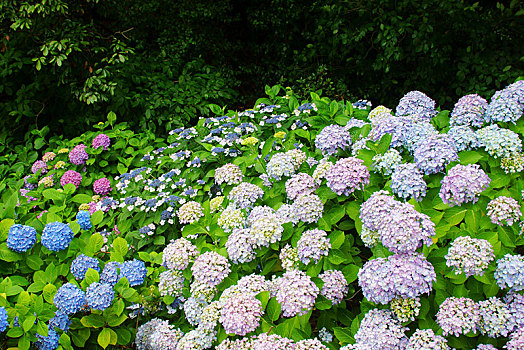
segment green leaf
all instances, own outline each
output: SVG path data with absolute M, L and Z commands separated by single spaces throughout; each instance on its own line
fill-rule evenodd
M 128 251 L 128 245 L 127 241 L 123 238 L 121 237 L 117 237 L 113 242 L 113 251 L 117 253 L 120 256 L 124 258 Z
M 39 270 L 42 265 L 43 265 L 43 261 L 39 256 L 35 255 L 30 255 L 25 260 L 28 266 L 33 270 Z
M 275 321 L 280 317 L 281 310 L 281 306 L 279 302 L 274 298 L 271 298 L 268 303 L 266 309 L 268 317 L 269 315 L 270 320 L 274 322 Z
M 103 246 L 104 242 L 104 240 L 101 234 L 100 233 L 96 233 L 92 235 L 89 240 L 89 250 L 94 254 L 95 254 L 100 251 Z
M 104 328 L 100 334 L 99 334 L 97 339 L 98 343 L 101 347 L 105 349 L 110 344 L 111 338 L 111 334 L 108 328 Z
M 22 255 L 14 252 L 9 249 L 6 242 L 0 244 L 0 260 L 2 260 L 8 262 L 13 262 L 21 260 L 23 257 Z
M 353 264 L 352 264 L 345 266 L 342 270 L 342 271 L 348 283 L 351 283 L 357 279 L 360 268 L 357 266 Z
M 35 325 L 36 318 L 37 317 L 33 315 L 29 315 L 24 321 L 22 325 L 22 327 L 26 333 L 27 332 Z
M 65 194 L 58 191 L 59 190 L 53 189 L 47 189 L 42 192 L 44 198 L 53 200 L 54 201 L 60 201 L 64 200 L 65 196 Z
M 47 284 L 43 289 L 43 294 L 45 301 L 51 304 L 53 303 L 53 299 L 57 291 L 57 287 L 51 284 Z
M 87 203 L 91 202 L 92 198 L 91 196 L 84 194 L 78 194 L 71 198 L 72 203 L 73 202 L 78 203 Z
M 328 236 L 331 246 L 332 249 L 337 249 L 341 247 L 345 240 L 345 236 L 343 232 L 341 231 L 334 231 Z
M 10 228 L 15 222 L 13 219 L 5 219 L 0 222 L 0 241 L 3 241 L 7 239 L 9 230 Z
M 102 222 L 103 218 L 103 212 L 101 211 L 96 211 L 91 217 L 91 221 L 92 225 L 96 226 L 97 225 Z
M 89 268 L 86 272 L 85 276 L 85 280 L 88 286 L 95 282 L 98 282 L 99 280 L 99 273 L 95 270 L 91 268 Z
M 349 343 L 353 341 L 353 338 L 349 329 L 347 328 L 337 327 L 333 329 L 335 337 L 339 340 L 340 343 L 344 344 Z
M 453 208 L 446 210 L 444 215 L 444 219 L 451 225 L 458 225 L 464 218 L 466 214 L 467 210 L 467 209 L 459 207 L 453 207 Z
M 483 159 L 484 157 L 481 153 L 474 151 L 464 151 L 457 154 L 459 155 L 460 163 L 463 165 L 471 164 L 475 164 L 479 161 Z

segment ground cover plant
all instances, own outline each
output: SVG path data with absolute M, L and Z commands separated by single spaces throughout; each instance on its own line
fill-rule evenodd
M 394 110 L 365 101 L 331 101 L 312 92 L 310 101 L 299 101 L 292 91 L 276 86 L 266 88 L 267 97 L 258 100 L 253 109 L 236 112 L 209 105 L 214 117 L 200 119 L 197 124 L 172 130 L 166 140 L 146 130 L 133 132 L 112 113 L 92 131 L 70 140 L 35 132 L 42 153 L 24 173 L 19 162 L 3 171 L 10 176 L 2 181 L 0 212 L 0 328 L 3 347 L 50 349 L 94 348 L 183 349 L 503 349 L 520 350 L 524 345 L 524 246 L 522 217 L 524 157 L 522 153 L 524 81 L 516 81 L 489 99 L 470 94 L 457 101 L 452 111 L 440 111 L 430 97 L 416 90 L 404 95 Z

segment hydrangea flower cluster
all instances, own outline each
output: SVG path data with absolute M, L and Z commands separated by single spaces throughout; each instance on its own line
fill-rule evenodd
M 56 157 L 56 153 L 49 151 L 50 152 L 46 152 L 42 157 L 42 161 L 47 162 L 51 162 Z
M 288 244 L 280 250 L 279 258 L 281 261 L 282 268 L 287 271 L 289 270 L 298 269 L 299 265 L 299 261 L 297 248 L 293 248 Z
M 8 321 L 8 317 L 7 312 L 4 306 L 0 306 L 0 333 L 4 331 L 9 325 Z
M 233 206 L 228 206 L 225 210 L 224 209 L 218 219 L 218 225 L 226 232 L 230 232 L 234 229 L 239 229 L 244 227 L 245 219 L 243 212 L 239 209 L 238 209 Z
M 234 264 L 244 263 L 252 261 L 256 256 L 256 252 L 254 251 L 254 247 L 256 242 L 255 237 L 251 234 L 250 229 L 233 229 L 232 233 L 229 236 L 227 241 L 225 245 L 229 258 Z
M 408 343 L 408 339 L 405 334 L 407 327 L 403 327 L 399 320 L 395 318 L 393 313 L 389 310 L 371 309 L 364 317 L 360 324 L 360 328 L 355 335 L 356 344 L 343 347 L 340 350 L 386 349 L 405 349 Z
M 292 175 L 296 171 L 294 161 L 292 156 L 287 152 L 283 153 L 277 153 L 273 155 L 267 164 L 266 168 L 268 176 L 276 180 L 280 180 L 284 176 L 288 177 Z
M 407 150 L 411 153 L 416 149 L 419 142 L 431 136 L 438 134 L 438 133 L 434 126 L 429 122 L 425 120 L 420 121 L 416 122 L 406 125 L 405 132 L 402 136 L 402 141 Z
M 162 258 L 163 260 L 163 265 L 170 269 L 181 270 L 185 270 L 188 266 L 191 261 L 198 255 L 198 248 L 185 238 L 180 238 L 168 244 L 164 249 Z
M 318 276 L 324 283 L 320 292 L 320 294 L 330 301 L 335 305 L 341 302 L 348 291 L 348 284 L 342 272 L 338 270 L 327 270 Z
M 289 199 L 294 200 L 303 195 L 310 194 L 314 192 L 318 188 L 318 184 L 315 182 L 314 178 L 309 175 L 305 173 L 299 173 L 294 175 L 288 180 L 287 180 L 285 184 L 286 188 L 286 193 Z
M 262 309 L 261 302 L 251 294 L 245 294 L 241 293 L 233 296 L 225 302 L 221 310 L 220 322 L 223 326 L 226 333 L 239 335 L 243 336 L 255 330 L 259 325 L 263 310 Z
M 212 287 L 216 286 L 222 282 L 227 276 L 231 272 L 229 263 L 225 257 L 213 251 L 209 251 L 204 253 L 197 257 L 191 269 L 194 278 L 198 281 L 206 284 Z
M 512 89 L 507 89 L 507 88 L 501 91 L 497 91 L 492 97 L 489 105 L 486 111 L 486 115 L 489 120 L 496 122 L 511 122 L 515 124 L 518 119 L 524 114 L 524 105 L 514 93 L 512 93 Z
M 511 157 L 506 157 L 501 159 L 501 167 L 505 172 L 506 174 L 517 173 L 524 171 L 524 154 L 520 153 L 515 153 L 510 156 Z
M 121 268 L 121 264 L 118 262 L 111 261 L 107 263 L 106 263 L 100 275 L 100 283 L 104 283 L 113 286 L 117 283 L 120 277 L 119 276 L 119 269 Z
M 509 288 L 512 291 L 517 291 L 524 290 L 524 256 L 520 255 L 515 255 L 507 254 L 502 258 L 497 261 L 497 267 L 494 273 L 495 280 L 501 289 Z
M 381 173 L 385 175 L 391 175 L 395 171 L 396 167 L 402 163 L 402 157 L 400 153 L 395 149 L 390 149 L 383 154 L 378 154 L 373 157 L 372 162 L 373 171 L 376 173 Z
M 391 301 L 390 306 L 391 311 L 393 312 L 398 319 L 402 322 L 414 321 L 419 314 L 421 305 L 419 297 L 415 298 L 401 298 L 397 297 Z
M 476 94 L 470 94 L 460 98 L 455 105 L 451 113 L 450 124 L 452 127 L 458 125 L 465 125 L 480 128 L 486 121 L 485 113 L 489 103 L 483 98 Z
M 508 342 L 504 347 L 504 349 L 509 350 L 519 350 L 524 348 L 524 327 L 522 327 L 510 335 L 510 339 Z
M 85 293 L 78 287 L 70 283 L 66 283 L 61 286 L 57 291 L 54 297 L 53 301 L 58 310 L 63 312 L 68 315 L 74 314 L 82 309 L 86 304 Z
M 278 242 L 281 238 L 284 229 L 282 225 L 282 219 L 275 213 L 267 213 L 269 214 L 260 217 L 254 220 L 250 228 L 250 235 L 252 236 L 256 246 L 260 247 L 263 246 L 269 246 L 269 244 Z
M 293 317 L 297 315 L 301 316 L 310 311 L 313 307 L 317 296 L 319 292 L 318 288 L 308 275 L 301 271 L 297 270 L 291 270 L 284 273 L 283 276 L 278 278 L 276 284 L 278 289 L 276 293 L 276 299 L 281 305 L 283 317 Z
M 93 309 L 100 310 L 104 310 L 111 306 L 112 302 L 114 298 L 114 293 L 113 289 L 111 285 L 102 283 L 94 282 L 87 288 L 86 293 L 86 301 L 89 307 Z
M 242 209 L 251 208 L 255 202 L 263 196 L 264 192 L 261 188 L 256 185 L 246 182 L 242 182 L 231 190 L 228 197 L 232 204 Z
M 143 284 L 147 274 L 147 269 L 144 262 L 140 260 L 134 259 L 130 261 L 126 261 L 121 265 L 120 270 L 120 278 L 124 277 L 128 280 L 131 287 Z
M 488 202 L 487 209 L 487 214 L 490 218 L 492 223 L 499 225 L 506 225 L 511 226 L 514 222 L 518 221 L 522 214 L 520 210 L 520 204 L 514 199 L 510 197 L 504 196 L 500 196 Z
M 95 149 L 97 149 L 102 146 L 104 151 L 108 149 L 110 145 L 111 142 L 109 137 L 105 134 L 102 134 L 104 133 L 98 135 L 93 139 L 92 143 L 92 147 Z
M 49 320 L 49 325 L 53 328 L 57 328 L 65 332 L 67 332 L 71 323 L 71 320 L 70 320 L 68 315 L 63 312 L 59 310 L 57 310 L 54 317 Z
M 431 292 L 433 282 L 436 281 L 436 276 L 433 266 L 427 261 L 423 255 L 416 253 L 406 253 L 393 255 L 388 258 L 376 258 L 365 263 L 358 273 L 358 282 L 366 299 L 376 303 L 387 304 L 396 297 L 407 298 L 414 298 Z
M 47 336 L 43 336 L 37 333 L 36 336 L 38 340 L 34 344 L 37 349 L 42 350 L 53 350 L 58 348 L 59 344 L 59 337 L 60 337 L 54 328 L 50 326 L 48 326 L 48 334 Z
M 504 301 L 515 320 L 516 328 L 520 328 L 524 327 L 524 295 L 511 292 L 504 297 Z
M 489 241 L 482 239 L 477 239 L 466 236 L 462 236 L 457 238 L 452 242 L 447 255 L 445 257 L 447 266 L 452 267 L 456 275 L 463 273 L 468 277 L 470 276 L 477 275 L 482 276 L 491 261 L 493 261 L 495 257 L 493 247 Z
M 181 272 L 176 270 L 170 270 L 162 272 L 159 276 L 159 283 L 158 288 L 161 296 L 168 296 L 177 297 L 182 294 L 182 290 L 184 286 L 184 278 Z
M 339 159 L 333 166 L 330 167 L 325 176 L 327 181 L 327 185 L 332 191 L 338 195 L 344 195 L 348 196 L 357 189 L 363 189 L 365 185 L 369 185 L 369 179 L 370 175 L 369 171 L 365 165 L 363 160 L 353 157 Z
M 478 137 L 474 130 L 471 127 L 464 125 L 460 126 L 455 126 L 449 129 L 447 134 L 453 144 L 454 144 L 457 151 L 458 152 L 475 149 L 479 147 L 479 142 Z
M 53 186 L 54 184 L 53 176 L 46 176 L 39 180 L 38 185 L 39 186 L 41 186 L 45 188 L 49 188 Z
M 320 133 L 316 136 L 315 140 L 315 144 L 316 148 L 321 150 L 324 155 L 331 155 L 336 154 L 339 149 L 344 150 L 350 147 L 351 143 L 351 136 L 348 130 L 344 127 L 334 124 L 333 125 L 329 125 L 323 128 Z
M 379 119 L 384 117 L 385 116 L 391 116 L 391 114 L 392 110 L 384 106 L 380 105 L 371 110 L 368 115 L 368 119 L 372 122 L 378 118 Z
M 360 208 L 360 218 L 363 224 L 363 227 L 365 227 L 372 231 L 378 231 L 379 228 L 383 226 L 382 221 L 398 203 L 387 191 L 381 190 L 373 193 L 368 200 L 363 203 Z
M 90 268 L 99 272 L 100 270 L 98 259 L 87 256 L 81 253 L 71 264 L 70 268 L 71 272 L 75 278 L 75 279 L 79 280 L 83 280 L 88 269 Z
M 110 180 L 104 177 L 104 178 L 99 179 L 94 181 L 93 188 L 94 193 L 101 195 L 105 195 L 109 194 L 112 190 Z
M 40 171 L 40 174 L 45 174 L 48 172 L 48 168 L 47 163 L 41 160 L 38 160 L 34 162 L 31 169 L 33 174 L 35 174 Z
M 91 230 L 92 227 L 91 218 L 89 211 L 85 211 L 81 210 L 77 213 L 76 218 L 76 220 L 82 230 Z
M 418 91 L 410 91 L 401 98 L 396 108 L 395 114 L 397 117 L 402 116 L 413 116 L 417 118 L 430 120 L 433 117 L 438 113 L 435 108 L 435 101 L 430 98 L 422 92 Z
M 368 136 L 368 138 L 375 142 L 379 141 L 384 135 L 389 134 L 392 136 L 390 147 L 395 148 L 403 146 L 403 138 L 406 133 L 407 128 L 413 123 L 413 120 L 408 117 L 404 117 L 386 116 L 386 117 L 377 119 L 373 124 L 372 128 Z M 361 139 L 360 142 L 356 141 L 353 145 L 353 152 L 356 149 L 367 148 L 365 145 L 366 139 Z
M 422 200 L 426 195 L 427 185 L 423 178 L 423 175 L 414 163 L 408 163 L 406 164 L 401 164 L 396 167 L 391 177 L 391 188 L 393 193 L 406 200 L 411 197 L 418 201 Z
M 294 350 L 328 350 L 328 348 L 319 341 L 321 340 L 315 339 L 304 339 L 297 342 L 294 348 Z
M 476 333 L 478 329 L 480 320 L 480 314 L 479 305 L 471 299 L 463 297 L 459 298 L 455 297 L 448 297 L 440 305 L 438 313 L 436 315 L 436 321 L 443 331 L 443 336 L 451 335 L 458 336 L 467 334 L 470 332 Z
M 183 333 L 180 329 L 176 329 L 173 325 L 171 325 L 166 321 L 161 321 L 154 329 L 154 330 L 150 336 L 150 348 L 155 350 L 159 349 L 172 350 L 176 350 L 179 341 L 182 337 Z
M 481 193 L 482 192 L 487 189 L 491 181 L 487 174 L 482 170 L 478 164 L 472 164 L 464 165 L 458 164 L 449 170 L 447 175 L 441 180 L 441 189 L 439 195 L 443 202 L 451 206 L 458 205 L 469 202 L 476 203 Z
M 74 234 L 69 225 L 63 223 L 57 222 L 52 222 L 47 224 L 44 228 L 41 238 L 41 243 L 48 249 L 52 251 L 59 251 L 67 248 L 71 242 Z
M 312 230 L 304 231 L 301 237 L 297 243 L 297 251 L 298 257 L 303 264 L 307 265 L 312 259 L 315 264 L 320 260 L 322 256 L 327 256 L 331 247 L 330 241 L 327 237 L 327 234 L 324 230 L 314 229 Z
M 493 338 L 502 336 L 507 337 L 514 329 L 516 325 L 516 321 L 514 317 L 511 313 L 507 305 L 502 302 L 503 301 L 496 297 L 490 297 L 489 299 L 478 302 L 479 308 L 480 322 L 479 324 L 481 333 Z
M 325 159 L 322 159 L 318 164 L 314 171 L 312 176 L 315 181 L 319 184 L 320 184 L 322 179 L 326 177 L 325 176 L 333 164 Z
M 322 215 L 324 209 L 322 200 L 317 195 L 312 193 L 313 194 L 309 194 L 301 196 L 292 204 L 294 216 L 297 220 L 308 223 L 314 223 L 318 221 Z
M 85 149 L 87 147 L 83 144 L 81 144 L 74 147 L 69 154 L 69 159 L 72 164 L 77 165 L 81 165 L 86 164 L 87 161 L 89 157 Z
M 419 142 L 413 154 L 414 156 L 414 161 L 418 168 L 426 175 L 433 174 L 444 171 L 446 166 L 451 162 L 458 160 L 457 150 L 448 135 L 444 134 L 435 134 Z
M 450 348 L 447 344 L 447 340 L 441 336 L 435 334 L 432 329 L 417 329 L 410 338 L 406 348 L 406 350 L 450 350 Z
M 8 248 L 14 251 L 19 253 L 24 252 L 32 248 L 36 242 L 37 238 L 37 234 L 36 229 L 30 226 L 18 224 L 13 224 L 9 229 L 7 240 L 7 244 Z
M 225 183 L 228 185 L 239 184 L 242 182 L 243 176 L 241 169 L 237 165 L 230 163 L 221 166 L 215 170 L 215 183 L 219 185 Z
M 480 147 L 484 147 L 489 154 L 495 158 L 499 158 L 510 157 L 511 155 L 522 151 L 522 143 L 518 135 L 514 132 L 508 129 L 502 128 L 495 124 L 493 124 L 478 130 L 477 135 Z
M 179 220 L 181 224 L 191 224 L 197 221 L 200 217 L 204 216 L 203 209 L 200 203 L 194 201 L 190 201 L 185 203 L 178 209 L 177 214 Z

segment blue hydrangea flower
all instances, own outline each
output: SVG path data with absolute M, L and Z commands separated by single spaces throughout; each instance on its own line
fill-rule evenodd
M 103 310 L 111 306 L 111 304 L 114 298 L 114 292 L 111 285 L 107 284 L 103 284 L 96 282 L 94 282 L 87 288 L 86 293 L 86 302 L 92 309 Z
M 111 261 L 113 262 L 108 262 L 104 267 L 103 271 L 100 275 L 100 283 L 108 284 L 112 286 L 114 286 L 118 281 L 119 280 L 119 276 L 118 269 L 121 268 L 121 264 L 118 262 Z
M 75 285 L 71 283 L 66 283 L 60 287 L 54 297 L 53 301 L 55 306 L 61 311 L 69 315 L 77 312 L 81 310 L 86 303 L 85 297 L 85 293 L 81 289 Z
M 67 332 L 71 323 L 71 321 L 68 316 L 68 315 L 63 312 L 59 310 L 57 310 L 54 317 L 49 320 L 49 326 L 52 326 L 53 328 L 57 328 L 64 331 L 65 332 Z
M 423 175 L 413 162 L 407 164 L 401 164 L 396 167 L 391 178 L 391 186 L 392 192 L 398 195 L 398 196 L 407 200 L 412 197 L 419 202 L 426 194 L 427 185 L 423 179 Z
M 94 258 L 81 254 L 72 262 L 70 268 L 71 272 L 77 280 L 81 280 L 85 278 L 85 275 L 88 269 L 91 268 L 99 272 L 100 270 L 98 259 Z
M 70 227 L 66 224 L 58 222 L 53 222 L 47 224 L 44 228 L 41 238 L 41 244 L 48 249 L 52 251 L 59 251 L 67 248 L 69 245 L 74 235 L 74 234 Z
M 79 224 L 82 230 L 89 230 L 93 227 L 92 226 L 90 218 L 90 213 L 87 211 L 79 211 L 76 216 L 77 223 Z
M 38 339 L 38 341 L 34 343 L 35 347 L 40 350 L 54 350 L 58 348 L 59 344 L 59 336 L 53 327 L 49 326 L 48 334 L 47 336 L 43 336 L 39 334 L 36 335 Z
M 7 319 L 8 321 L 8 316 L 5 307 L 1 306 L 3 307 L 0 307 L 0 332 L 3 332 L 9 325 Z
M 144 262 L 136 259 L 131 261 L 127 261 L 123 263 L 120 269 L 120 278 L 125 277 L 129 282 L 129 286 L 134 286 L 141 285 L 144 281 L 146 277 L 147 273 L 147 269 Z
M 508 93 L 504 90 L 495 93 L 486 111 L 486 115 L 491 121 L 498 122 L 510 122 L 515 123 L 523 115 L 524 111 L 524 106 L 518 100 L 514 94 Z
M 480 145 L 477 134 L 475 132 L 472 128 L 466 125 L 458 125 L 450 128 L 447 134 L 456 148 L 457 152 L 474 149 L 479 147 Z
M 25 225 L 15 224 L 10 227 L 8 236 L 7 241 L 7 246 L 12 250 L 16 252 L 25 252 L 33 246 L 36 241 L 36 237 L 37 233 L 33 227 Z
M 450 162 L 459 160 L 456 149 L 451 140 L 447 134 L 435 134 L 417 143 L 414 153 L 414 161 L 418 168 L 426 175 L 433 174 L 443 171 Z

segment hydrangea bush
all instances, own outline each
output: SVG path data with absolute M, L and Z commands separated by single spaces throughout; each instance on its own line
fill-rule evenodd
M 370 101 L 331 101 L 312 92 L 310 101 L 298 101 L 292 90 L 267 86 L 268 98 L 259 99 L 252 110 L 228 111 L 210 104 L 214 116 L 163 135 L 128 130 L 126 123 L 117 124 L 114 112 L 94 130 L 71 140 L 49 139 L 40 131 L 34 145 L 41 156 L 28 158 L 26 152 L 0 188 L 0 341 L 8 347 L 46 349 L 109 348 L 220 350 L 309 349 L 521 349 L 524 336 L 523 178 L 520 166 L 509 166 L 508 159 L 522 158 L 524 83 L 515 83 L 493 96 L 468 95 L 459 100 L 452 112 L 439 110 L 432 98 L 419 90 L 406 94 L 396 106 L 372 108 Z

